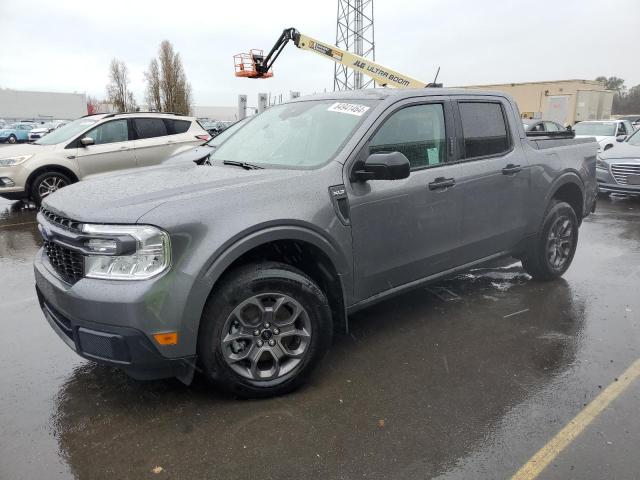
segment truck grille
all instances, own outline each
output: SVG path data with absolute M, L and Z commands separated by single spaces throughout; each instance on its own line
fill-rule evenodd
M 48 258 L 51 265 L 64 281 L 73 285 L 84 276 L 84 259 L 82 254 L 50 241 L 44 241 L 44 250 Z
M 55 214 L 52 212 L 42 207 L 40 209 L 40 213 L 51 222 L 56 225 L 67 229 L 79 231 L 81 227 L 81 223 Z
M 612 164 L 611 169 L 612 174 L 614 178 L 618 184 L 627 185 L 628 183 L 628 175 L 640 175 L 640 164 Z

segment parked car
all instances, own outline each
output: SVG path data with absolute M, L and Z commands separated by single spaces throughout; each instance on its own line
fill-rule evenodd
M 204 144 L 177 154 L 171 157 L 163 163 L 166 164 L 188 162 L 194 162 L 197 164 L 202 164 L 208 161 L 209 156 L 216 148 L 230 137 L 244 125 L 251 117 L 246 117 L 246 118 L 235 123 L 221 133 L 212 138 Z
M 170 114 L 147 113 L 115 114 L 111 113 L 85 116 L 62 127 L 37 140 L 33 144 L 3 148 L 0 152 L 0 175 L 3 179 L 0 189 L 0 196 L 11 199 L 32 199 L 37 205 L 45 197 L 60 188 L 96 174 L 158 164 L 180 151 L 186 150 L 211 138 L 194 118 Z
M 204 129 L 213 137 L 218 135 L 234 123 L 234 122 L 221 121 L 201 120 L 200 122 Z
M 557 132 L 564 131 L 567 129 L 562 125 L 553 121 L 537 119 L 524 119 L 522 120 L 525 130 L 525 131 L 544 132 Z
M 609 195 L 612 193 L 618 193 L 630 195 L 640 195 L 640 131 L 637 131 L 623 142 L 618 143 L 612 148 L 598 155 L 596 166 L 596 172 L 598 183 L 599 192 L 604 195 Z
M 46 123 L 42 122 L 42 123 L 38 125 L 34 128 L 29 131 L 29 141 L 33 141 L 37 140 L 41 138 L 55 129 L 54 123 Z
M 10 125 L 3 127 L 0 131 L 0 143 L 8 143 L 13 144 L 21 142 L 26 142 L 29 138 L 29 131 L 35 127 L 35 124 L 21 122 L 17 122 Z M 3 149 L 3 153 L 7 150 Z
M 622 141 L 635 130 L 628 120 L 600 120 L 596 121 L 583 121 L 578 123 L 573 127 L 577 138 L 595 137 L 600 146 L 600 151 L 605 151 L 613 147 L 616 141 Z
M 302 384 L 329 348 L 334 329 L 345 330 L 349 314 L 426 283 L 506 255 L 521 259 L 525 270 L 536 279 L 549 280 L 563 275 L 576 252 L 579 223 L 594 209 L 597 186 L 595 175 L 596 144 L 595 140 L 526 136 L 515 102 L 505 94 L 459 89 L 378 89 L 341 92 L 296 99 L 290 103 L 274 106 L 252 119 L 211 153 L 209 165 L 186 162 L 80 182 L 45 198 L 37 220 L 45 243 L 34 261 L 37 293 L 45 317 L 63 341 L 83 358 L 118 367 L 136 378 L 177 377 L 189 384 L 197 367 L 214 383 L 239 395 L 258 397 L 285 393 Z
M 633 128 L 636 130 L 640 129 L 640 115 L 624 115 L 626 116 L 619 117 L 619 120 L 627 120 L 632 123 Z

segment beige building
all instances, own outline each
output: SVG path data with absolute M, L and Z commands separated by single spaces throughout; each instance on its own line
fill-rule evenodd
M 509 94 L 515 99 L 523 118 L 540 118 L 556 121 L 564 125 L 572 125 L 579 121 L 610 118 L 614 91 L 606 90 L 601 82 L 586 80 L 562 80 L 560 81 L 535 82 L 468 86 L 464 88 L 471 88 L 502 91 Z

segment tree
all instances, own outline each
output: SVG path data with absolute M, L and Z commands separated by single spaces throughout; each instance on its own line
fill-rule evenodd
M 94 97 L 92 96 L 88 96 L 87 99 L 87 111 L 88 115 L 92 115 L 98 113 L 99 108 L 99 104 L 98 100 Z
M 144 74 L 147 82 L 146 93 L 146 99 L 147 105 L 150 111 L 162 111 L 162 103 L 159 68 L 157 60 L 155 58 L 150 61 L 149 68 Z
M 111 62 L 109 75 L 110 81 L 107 85 L 107 98 L 117 112 L 137 111 L 137 105 L 132 92 L 128 88 L 129 81 L 128 74 L 128 69 L 125 63 L 114 58 Z
M 614 91 L 620 95 L 624 95 L 626 88 L 624 84 L 624 79 L 619 78 L 614 76 L 612 77 L 599 76 L 595 80 L 604 83 L 606 89 Z
M 168 40 L 163 40 L 160 45 L 157 59 L 153 59 L 150 63 L 149 68 L 145 75 L 147 83 L 147 103 L 156 110 L 161 111 L 189 114 L 191 110 L 192 94 L 191 86 L 187 81 L 180 54 L 175 52 L 173 46 Z

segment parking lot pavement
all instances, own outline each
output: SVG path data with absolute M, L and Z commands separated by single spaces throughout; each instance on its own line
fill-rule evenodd
M 350 335 L 340 336 L 308 386 L 290 395 L 262 401 L 241 401 L 219 394 L 200 382 L 188 388 L 176 381 L 136 382 L 116 370 L 88 363 L 72 353 L 47 325 L 36 302 L 31 261 L 40 243 L 33 212 L 0 201 L 0 363 L 4 371 L 0 379 L 0 477 L 13 479 L 54 478 L 233 478 L 329 478 L 333 479 L 506 478 L 523 466 L 640 356 L 640 200 L 615 198 L 598 202 L 598 210 L 583 225 L 575 261 L 564 279 L 550 283 L 533 283 L 517 264 L 501 264 L 479 269 L 382 303 L 352 317 Z M 636 380 L 564 448 L 556 451 L 540 478 L 637 478 L 638 461 L 640 386 Z

